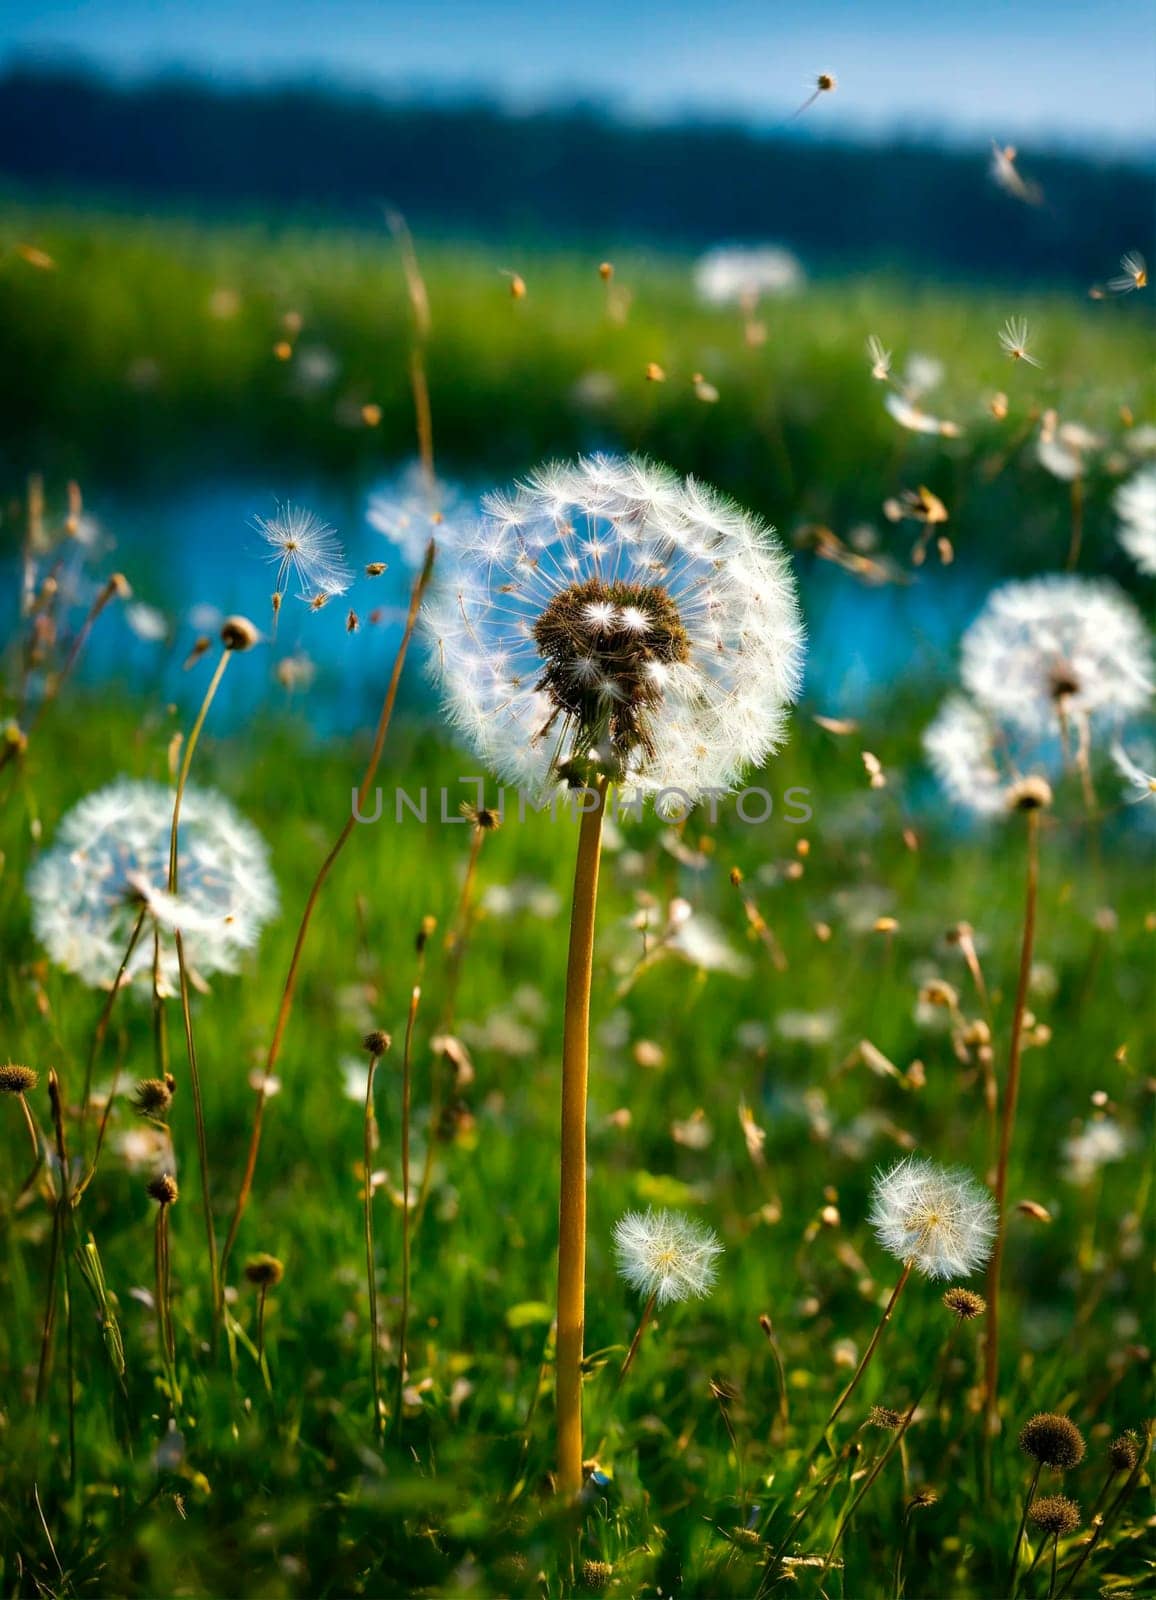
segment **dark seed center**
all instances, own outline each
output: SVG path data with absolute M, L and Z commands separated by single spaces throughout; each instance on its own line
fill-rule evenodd
M 535 623 L 532 635 L 545 664 L 537 687 L 551 698 L 557 714 L 572 720 L 576 727 L 575 754 L 583 755 L 607 739 L 614 759 L 623 764 L 637 747 L 649 758 L 656 753 L 651 719 L 664 698 L 664 673 L 660 669 L 689 660 L 689 639 L 676 605 L 663 587 L 591 579 L 557 592 Z

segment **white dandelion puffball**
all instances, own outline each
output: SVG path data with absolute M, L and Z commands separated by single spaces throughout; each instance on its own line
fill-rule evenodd
M 922 1274 L 933 1279 L 967 1277 L 983 1266 L 991 1252 L 997 1228 L 997 1210 L 990 1193 L 965 1170 L 943 1168 L 926 1158 L 911 1155 L 874 1177 L 869 1221 L 883 1249 L 904 1263 L 911 1262 Z
M 505 780 L 543 796 L 560 783 L 581 783 L 595 770 L 638 792 L 678 791 L 675 806 L 730 787 L 745 767 L 758 763 L 778 745 L 801 680 L 804 636 L 788 559 L 764 525 L 707 486 L 639 458 L 596 457 L 541 468 L 511 493 L 488 496 L 481 523 L 452 545 L 426 623 L 449 714 L 487 764 Z
M 928 760 L 947 798 L 954 803 L 983 816 L 997 815 L 1005 809 L 1006 782 L 998 763 L 994 730 L 989 720 L 966 698 L 956 695 L 948 698 L 924 734 L 923 743 Z
M 699 298 L 707 304 L 717 306 L 752 304 L 762 297 L 782 296 L 796 292 L 804 286 L 804 273 L 798 259 L 786 249 L 776 246 L 746 247 L 723 245 L 712 249 L 699 258 L 694 267 L 694 283 Z
M 962 640 L 961 679 L 980 708 L 1028 733 L 1054 728 L 1061 715 L 1119 718 L 1142 709 L 1153 691 L 1150 643 L 1142 617 L 1133 603 L 1111 582 L 1068 575 L 1055 575 L 1027 581 L 1009 583 L 994 591 Z
M 619 1273 L 632 1288 L 647 1299 L 653 1296 L 658 1306 L 708 1294 L 716 1279 L 715 1261 L 724 1248 L 712 1229 L 679 1212 L 649 1209 L 645 1212 L 628 1212 L 615 1224 L 614 1241 Z
M 1120 522 L 1118 533 L 1120 543 L 1142 573 L 1147 576 L 1156 576 L 1156 466 L 1149 466 L 1136 474 L 1117 489 L 1113 498 L 1113 505 Z
M 291 574 L 300 584 L 299 598 L 310 602 L 339 595 L 349 589 L 353 581 L 353 575 L 345 560 L 343 549 L 333 528 L 313 512 L 286 502 L 272 518 L 254 517 L 253 526 L 270 547 L 265 559 L 276 566 L 275 589 L 280 595 L 284 590 Z
M 136 978 L 151 985 L 155 937 L 159 937 L 161 993 L 176 993 L 180 974 L 172 930 L 180 929 L 188 966 L 199 977 L 236 970 L 242 952 L 256 944 L 262 927 L 276 911 L 277 895 L 264 840 L 220 795 L 190 788 L 183 795 L 179 830 L 177 895 L 166 892 L 174 792 L 156 783 L 121 779 L 81 800 L 62 820 L 53 845 L 33 868 L 28 879 L 34 930 L 54 962 L 93 987 L 112 987 L 142 907 L 146 907 L 146 920 L 125 972 L 126 987 Z
M 1025 779 L 1043 778 L 1046 782 L 1055 776 L 1062 763 L 1062 746 L 1053 729 L 1031 738 L 1011 728 L 999 726 L 970 700 L 959 694 L 948 697 L 923 736 L 924 751 L 947 800 L 983 818 L 1009 814 L 1013 808 L 1016 788 Z

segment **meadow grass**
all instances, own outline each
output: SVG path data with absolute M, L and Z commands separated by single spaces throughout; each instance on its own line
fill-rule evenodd
M 1084 1536 L 1108 1474 L 1108 1441 L 1151 1416 L 1152 896 L 1150 806 L 1119 805 L 1098 773 L 1105 816 L 1087 821 L 1075 776 L 1042 821 L 1036 966 L 1007 1196 L 999 1434 L 984 1450 L 982 1322 L 953 1327 L 942 1287 L 916 1278 L 820 1457 L 816 1502 L 787 1539 L 792 1490 L 900 1272 L 866 1225 L 872 1173 L 912 1149 L 985 1176 L 992 1156 L 978 1045 L 984 1013 L 957 939 L 969 922 L 990 996 L 996 1075 L 1006 1075 L 1023 912 L 1023 829 L 968 829 L 934 802 L 919 741 L 941 687 L 910 677 L 872 698 L 855 728 L 821 727 L 838 706 L 805 701 L 786 748 L 754 782 L 777 796 L 773 819 L 756 827 L 727 805 L 679 828 L 624 822 L 602 862 L 591 1015 L 585 1451 L 598 1467 L 578 1514 L 550 1493 L 561 1007 L 577 825 L 516 814 L 486 837 L 476 859 L 476 915 L 464 947 L 446 951 L 471 853 L 471 829 L 435 820 L 473 795 L 469 759 L 413 709 L 393 724 L 378 777 L 383 820 L 354 829 L 320 895 L 278 1064 L 252 1196 L 227 1271 L 225 1336 L 217 1333 L 197 1175 L 197 1135 L 175 999 L 167 1005 L 177 1088 L 169 1121 L 181 1198 L 166 1209 L 173 1371 L 155 1312 L 154 1204 L 130 1139 L 141 1130 L 126 1095 L 157 1073 L 146 998 L 118 1000 L 97 1070 L 99 1090 L 122 1077 L 98 1176 L 56 1241 L 67 1266 L 41 1406 L 35 1403 L 55 1208 L 37 1186 L 19 1195 L 30 1161 L 21 1106 L 0 1095 L 0 1573 L 7 1593 L 156 1595 L 1003 1595 L 1032 1465 L 1016 1447 L 1020 1426 L 1036 1411 L 1064 1412 L 1085 1432 L 1089 1451 L 1060 1481 L 1083 1507 L 1085 1532 L 1059 1541 L 1059 1589 Z M 739 318 L 696 308 L 685 265 L 622 255 L 613 282 L 637 289 L 625 324 L 611 318 L 592 262 L 478 248 L 421 250 L 433 311 L 427 354 L 438 451 L 500 477 L 543 454 L 600 442 L 643 447 L 747 493 L 790 531 L 824 517 L 844 531 L 889 494 L 923 482 L 948 498 L 958 569 L 1061 566 L 1070 539 L 1067 488 L 1028 460 L 1033 408 L 1052 402 L 1120 437 L 1151 413 L 1143 320 L 1121 308 L 884 282 L 822 283 L 766 310 L 767 343 L 748 348 Z M 11 493 L 32 468 L 161 471 L 167 459 L 303 459 L 351 475 L 398 456 L 412 436 L 407 306 L 393 254 L 380 238 L 12 211 L 5 231 L 47 250 L 53 271 L 8 258 L 0 272 L 0 343 L 23 375 Z M 238 973 L 190 996 L 220 1240 L 241 1183 L 256 1098 L 300 915 L 319 867 L 346 818 L 372 739 L 326 737 L 271 704 L 243 730 L 205 721 L 192 781 L 220 788 L 271 842 L 283 909 Z M 98 688 L 78 673 L 0 777 L 4 1052 L 39 1071 L 26 1098 L 51 1140 L 47 1079 L 59 1073 L 67 1138 L 103 998 L 52 967 L 35 941 L 24 884 L 31 864 L 81 796 L 122 773 L 164 781 L 191 716 L 156 697 Z M 718 1232 L 725 1249 L 706 1300 L 659 1310 L 615 1389 L 642 1308 L 614 1271 L 613 1228 L 623 1211 L 673 1206 Z M 862 340 L 876 331 L 898 353 L 923 348 L 947 361 L 942 413 L 970 429 L 959 441 L 900 435 L 871 384 Z M 413 1220 L 404 1416 L 396 1414 L 402 1312 L 402 1047 L 424 918 L 435 918 L 413 1034 L 411 1182 L 436 1138 L 427 1204 Z M 1142 1588 L 1151 1546 L 1143 1468 L 1078 1578 L 1077 1595 Z M 745 964 L 741 975 L 655 951 L 672 900 L 684 898 Z M 995 331 L 1012 310 L 1037 321 L 1049 367 L 1018 394 Z M 1064 1142 L 1102 1114 L 1118 1122 L 1126 1150 L 1078 1180 L 1067 1171 Z M 1108 476 L 1090 484 L 1084 570 L 1115 564 Z M 338 390 L 303 394 L 292 364 L 314 338 L 341 363 Z M 364 1159 L 370 1151 L 380 1374 L 371 1356 Z M 1046 1593 L 1052 1550 L 1030 1522 L 1020 1592 Z M 895 1436 L 868 1421 L 871 1406 L 917 1410 L 869 1493 L 855 1500 Z M 366 1033 L 381 1029 L 395 1042 L 375 1067 L 377 1144 L 365 1105 Z M 584 372 L 608 371 L 611 405 L 594 420 L 572 392 Z M 431 821 L 394 820 L 393 788 L 432 791 Z M 967 1038 L 928 997 L 936 978 L 957 990 Z M 382 406 L 377 426 L 344 425 L 338 401 Z M 266 1252 L 284 1264 L 279 1282 L 255 1283 L 245 1263 Z M 452 989 L 456 1068 L 435 1041 Z M 783 797 L 803 787 L 813 816 L 787 821 Z M 984 410 L 997 387 L 1013 395 L 1003 424 Z M 297 356 L 272 355 L 298 310 Z M 194 705 L 208 683 L 212 656 L 190 672 Z M 702 404 L 690 378 L 700 370 L 721 390 Z M 498 267 L 525 277 L 525 300 L 512 299 Z M 238 657 L 230 676 L 264 671 L 257 652 Z
M 185 1404 L 168 1431 L 150 1310 L 151 1203 L 122 1158 L 108 1160 L 79 1217 L 95 1236 L 128 1356 L 122 1394 L 76 1277 L 77 1482 L 68 1482 L 62 1354 L 45 1413 L 29 1409 L 51 1218 L 40 1204 L 6 1215 L 5 1572 L 34 1573 L 50 1592 L 231 1593 L 287 1593 L 530 1592 L 542 1567 L 549 1592 L 569 1592 L 569 1555 L 539 1488 L 552 1456 L 547 1398 L 521 1447 L 552 1313 L 562 935 L 559 918 L 481 915 L 463 964 L 457 1022 L 476 1069 L 438 1149 L 429 1207 L 415 1241 L 405 1454 L 375 1451 L 361 1205 L 362 1105 L 343 1093 L 342 1069 L 371 1025 L 402 1036 L 421 918 L 452 916 L 469 830 L 385 821 L 359 829 L 324 893 L 270 1107 L 254 1197 L 230 1272 L 232 1314 L 255 1341 L 257 1297 L 239 1270 L 248 1253 L 269 1250 L 286 1264 L 265 1315 L 271 1394 L 250 1351 L 238 1350 L 236 1379 L 210 1353 L 211 1307 L 194 1171 L 191 1099 L 183 1082 L 171 1118 L 186 1189 L 170 1216 L 177 1363 Z M 579 1558 L 609 1560 L 620 1592 L 754 1593 L 760 1573 L 756 1507 L 791 1473 L 845 1377 L 840 1343 L 864 1344 L 893 1273 L 864 1226 L 871 1168 L 909 1146 L 983 1170 L 986 1133 L 979 1076 L 915 1010 L 921 981 L 933 970 L 958 986 L 972 1015 L 964 964 L 943 935 L 961 917 L 976 925 L 1004 1062 L 1020 913 L 1019 862 L 1013 847 L 927 825 L 914 852 L 901 839 L 901 799 L 911 739 L 865 728 L 892 774 L 889 791 L 867 791 L 858 750 L 802 719 L 770 781 L 812 789 L 814 823 L 687 829 L 685 844 L 707 843 L 701 866 L 682 867 L 646 824 L 606 861 L 593 1003 L 587 1444 L 610 1478 L 578 1545 Z M 1087 1467 L 1065 1484 L 1087 1503 L 1098 1489 L 1106 1438 L 1140 1422 L 1150 1401 L 1142 1352 L 1150 1159 L 1150 902 L 1139 838 L 1117 835 L 1098 882 L 1089 882 L 1084 830 L 1055 827 L 1046 840 L 1036 1012 L 1052 1039 L 1027 1053 L 1010 1193 L 1048 1208 L 1051 1224 L 1013 1215 L 1006 1270 L 1004 1412 L 991 1497 L 981 1490 L 977 1343 L 965 1336 L 893 1472 L 878 1485 L 843 1542 L 840 1594 L 887 1593 L 906 1497 L 926 1485 L 941 1497 L 907 1532 L 908 1594 L 994 1593 L 1009 1555 L 1025 1473 L 1014 1432 L 1033 1410 L 1068 1408 L 1092 1438 Z M 286 910 L 242 975 L 193 1000 L 220 1227 L 242 1166 L 253 1093 L 299 908 L 360 764 L 348 748 L 304 748 L 270 726 L 257 764 L 239 742 L 203 736 L 199 781 L 220 784 L 274 841 Z M 677 1204 L 710 1218 L 727 1246 L 713 1297 L 660 1319 L 616 1402 L 612 1382 L 639 1311 L 613 1273 L 611 1229 L 625 1208 Z M 77 1082 L 99 1001 L 44 965 L 29 938 L 21 882 L 33 848 L 18 798 L 5 823 L 6 1051 Z M 162 776 L 165 730 L 151 709 L 77 703 L 46 735 L 23 789 L 47 833 L 75 793 L 117 770 Z M 777 973 L 759 941 L 747 941 L 748 980 L 660 961 L 615 999 L 638 952 L 637 895 L 685 895 L 742 946 L 745 917 L 727 877 L 733 864 L 744 871 L 790 963 Z M 873 1401 L 900 1408 L 924 1386 L 950 1323 L 931 1284 L 911 1289 L 844 1431 L 853 1434 Z M 399 1307 L 399 1062 L 394 1051 L 379 1067 L 378 1242 L 385 1367 L 391 1371 Z M 512 817 L 481 853 L 480 889 L 527 878 L 566 901 L 574 828 Z M 1132 1156 L 1078 1187 L 1060 1177 L 1060 1144 L 1102 1090 L 1136 1140 Z M 462 760 L 417 727 L 400 729 L 383 773 L 454 785 Z M 153 1070 L 148 1007 L 123 1002 L 102 1071 L 120 1054 L 129 1080 Z M 431 960 L 415 1064 L 415 1129 L 423 1141 L 442 963 Z M 778 1384 L 758 1315 L 769 1314 L 787 1371 L 789 1434 L 778 1425 Z M 1136 1570 L 1135 1535 L 1112 1541 L 1097 1579 Z M 750 1162 L 738 1115 L 744 1103 L 766 1134 L 764 1169 Z M 27 1163 L 27 1134 L 15 1112 L 1 1129 L 12 1173 Z M 775 1031 L 784 1011 L 821 1018 L 813 1045 Z M 816 1514 L 808 1548 L 827 1549 L 839 1503 Z M 877 1076 L 856 1053 L 868 1039 L 899 1073 Z M 32 1504 L 36 1484 L 66 1579 L 61 1580 Z M 890 938 L 870 926 L 886 910 L 900 925 Z M 1104 905 L 1119 919 L 1109 934 L 1095 920 Z M 702 1110 L 709 1143 L 686 1132 Z

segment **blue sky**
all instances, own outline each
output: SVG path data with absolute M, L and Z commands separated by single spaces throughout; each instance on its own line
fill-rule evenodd
M 400 91 L 479 89 L 523 105 L 591 95 L 635 114 L 665 116 L 688 110 L 773 122 L 803 100 L 807 81 L 821 68 L 838 74 L 838 92 L 808 112 L 812 128 L 869 132 L 901 127 L 970 136 L 1150 148 L 1156 140 L 1156 0 L 968 0 L 794 0 L 664 0 L 644 6 L 620 0 L 274 0 L 1 0 L 0 56 L 70 52 L 130 74 L 181 65 L 222 79 L 319 76 Z

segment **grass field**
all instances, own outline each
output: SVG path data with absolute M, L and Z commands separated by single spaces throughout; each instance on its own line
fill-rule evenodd
M 435 722 L 395 721 L 380 765 L 383 820 L 354 829 L 311 920 L 255 1177 L 215 1326 L 181 1003 L 160 1005 L 177 1086 L 169 1119 L 181 1198 L 170 1209 L 174 1362 L 158 1329 L 148 1132 L 127 1091 L 157 1073 L 157 1037 L 147 989 L 118 998 L 94 1075 L 100 1092 L 119 1082 L 98 1177 L 74 1207 L 62 1206 L 47 1074 L 59 1074 L 64 1136 L 81 1148 L 84 1073 L 105 997 L 51 964 L 32 933 L 26 876 L 74 802 L 121 774 L 170 781 L 173 734 L 190 732 L 189 712 L 69 679 L 0 774 L 4 1056 L 41 1074 L 28 1099 L 49 1159 L 22 1194 L 31 1152 L 17 1096 L 1 1094 L 0 1576 L 9 1595 L 661 1595 L 1004 1596 L 1032 1466 L 1016 1436 L 1034 1412 L 1068 1415 L 1088 1441 L 1082 1465 L 1039 1482 L 1080 1502 L 1081 1527 L 1052 1546 L 1029 1524 L 1019 1593 L 1062 1593 L 1099 1513 L 1110 1513 L 1069 1594 L 1151 1592 L 1153 1504 L 1144 1461 L 1112 1476 L 1108 1443 L 1152 1416 L 1152 802 L 1129 807 L 1099 745 L 1091 816 L 1075 771 L 1064 774 L 1040 826 L 1040 890 L 1002 1272 L 998 1434 L 984 1435 L 982 1319 L 954 1328 L 937 1283 L 914 1277 L 816 1468 L 816 1498 L 797 1523 L 794 1495 L 827 1415 L 868 1344 L 900 1270 L 867 1226 L 872 1174 L 911 1150 L 989 1176 L 996 1124 L 985 1105 L 984 1023 L 997 1085 L 1005 1090 L 1024 908 L 1025 818 L 970 827 L 936 798 L 919 744 L 940 688 L 911 679 L 881 688 L 857 726 L 831 725 L 843 708 L 804 699 L 784 751 L 752 779 L 780 800 L 770 821 L 746 826 L 730 804 L 676 826 L 626 820 L 605 848 L 592 990 L 585 1414 L 591 1477 L 577 1510 L 551 1493 L 560 1044 L 576 825 L 514 814 L 483 840 L 461 919 L 471 828 L 393 819 L 393 789 L 447 788 L 451 816 L 476 765 Z M 945 500 L 958 572 L 1058 571 L 1072 545 L 1072 495 L 1034 457 L 1043 407 L 1102 433 L 1085 481 L 1080 571 L 1118 574 L 1144 598 L 1114 540 L 1110 496 L 1153 409 L 1149 328 L 1137 307 L 833 281 L 762 309 L 767 342 L 749 346 L 740 315 L 695 307 L 685 263 L 618 258 L 612 285 L 635 290 L 625 323 L 614 320 L 594 262 L 440 248 L 420 253 L 433 315 L 426 356 L 438 455 L 498 481 L 553 451 L 642 447 L 752 503 L 802 548 L 816 520 L 844 538 L 888 496 L 925 483 Z M 19 547 L 26 474 L 45 470 L 54 528 L 65 475 L 163 474 L 171 464 L 280 459 L 355 478 L 411 449 L 410 312 L 393 247 L 377 239 L 185 227 L 27 209 L 7 216 L 4 234 L 47 253 L 51 267 L 10 252 L 0 271 L 10 546 Z M 308 727 L 308 699 L 290 722 L 274 702 L 244 730 L 205 724 L 191 781 L 221 790 L 270 842 L 282 908 L 242 967 L 190 999 L 218 1246 L 238 1195 L 261 1074 L 306 897 L 364 771 L 372 733 L 340 741 Z M 642 1306 L 616 1274 L 611 1232 L 625 1210 L 686 1210 L 716 1230 L 724 1247 L 711 1295 L 659 1311 L 621 1388 L 614 1383 Z M 885 414 L 862 347 L 867 334 L 946 362 L 933 409 L 966 427 L 959 439 L 905 434 Z M 411 1053 L 414 1184 L 433 1141 L 428 1195 L 413 1224 L 407 1380 L 396 1407 L 402 1290 L 403 1048 L 423 919 L 430 918 Z M 377 1071 L 373 1210 L 385 1440 L 376 1431 L 364 1230 L 364 1034 L 377 1027 L 394 1038 Z M 1042 372 L 1008 364 L 995 339 L 1005 316 L 1024 313 L 1038 330 Z M 842 1515 L 896 1438 L 869 1410 L 916 1412 L 824 1570 Z M 258 1360 L 258 1291 L 242 1269 L 260 1251 L 284 1264 L 264 1306 L 265 1361 Z M 307 345 L 332 351 L 338 375 L 317 392 L 294 384 Z M 912 532 L 883 525 L 881 552 L 909 577 Z M 1115 1156 L 1081 1161 L 1069 1141 L 1110 1126 Z M 91 1237 L 108 1287 L 102 1312 L 80 1269 Z M 609 374 L 598 412 L 573 397 L 588 372 Z M 267 576 L 254 564 L 253 619 L 267 629 Z M 805 788 L 812 818 L 793 823 L 780 799 Z M 189 670 L 194 706 L 209 680 L 215 650 Z M 51 1281 L 59 1285 L 50 1361 L 42 1337 Z M 990 1012 L 957 933 L 969 923 Z M 680 902 L 697 938 L 663 939 Z M 13 715 L 26 624 L 9 649 Z M 375 639 L 383 691 L 397 638 Z M 266 671 L 257 651 L 230 664 L 231 676 Z M 526 298 L 512 299 L 502 266 L 524 275 Z M 693 373 L 718 386 L 717 403 L 696 398 Z

